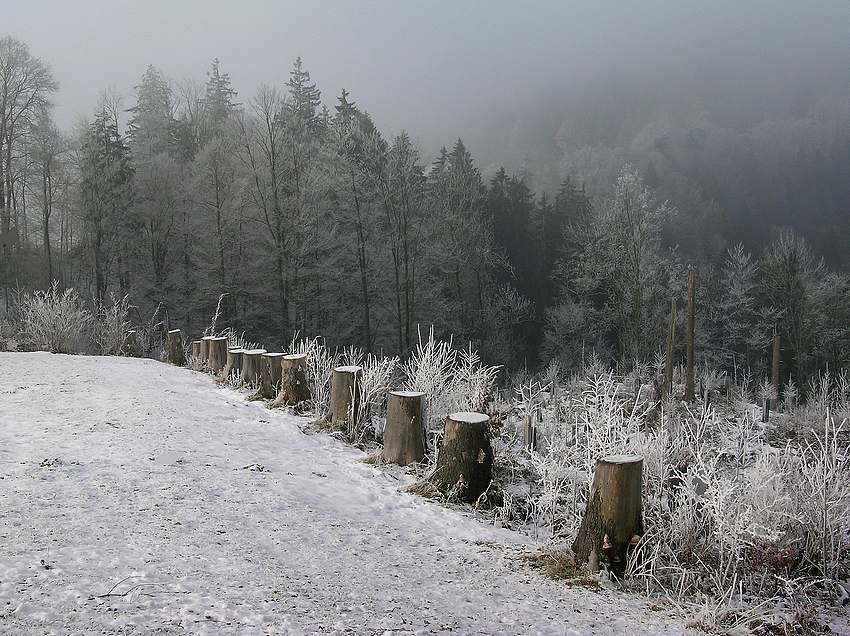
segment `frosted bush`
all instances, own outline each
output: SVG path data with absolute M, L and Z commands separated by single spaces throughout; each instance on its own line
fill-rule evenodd
M 92 321 L 91 314 L 86 310 L 78 293 L 73 289 L 59 290 L 58 282 L 54 281 L 50 288 L 44 291 L 36 291 L 24 294 L 20 300 L 19 311 L 22 337 L 27 346 L 34 349 L 50 351 L 56 353 L 76 353 L 81 351 L 87 338 Z
M 306 354 L 306 368 L 305 372 L 307 384 L 311 394 L 311 400 L 312 410 L 316 413 L 323 413 L 328 407 L 330 399 L 330 387 L 333 368 L 339 365 L 339 356 L 325 346 L 320 337 L 311 338 L 293 339 L 286 353 L 293 354 Z
M 111 305 L 98 305 L 93 331 L 93 341 L 97 352 L 102 355 L 119 355 L 124 352 L 130 325 L 128 317 L 130 307 L 127 295 L 119 299 L 111 294 Z

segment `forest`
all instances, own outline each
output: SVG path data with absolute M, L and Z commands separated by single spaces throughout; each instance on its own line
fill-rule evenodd
M 846 247 L 850 238 L 850 97 L 823 98 L 798 117 L 764 121 L 736 137 L 704 116 L 676 121 L 615 114 L 633 128 L 634 137 L 608 130 L 609 146 L 589 144 L 598 124 L 576 110 L 571 131 L 560 130 L 559 139 L 581 138 L 549 167 L 483 170 L 462 140 L 449 141 L 435 157 L 424 156 L 407 132 L 388 135 L 357 100 L 356 86 L 330 99 L 319 91 L 300 57 L 293 62 L 285 85 L 261 85 L 253 95 L 237 95 L 223 61 L 212 60 L 204 80 L 173 80 L 152 65 L 142 71 L 131 96 L 105 91 L 87 121 L 64 131 L 53 120 L 53 100 L 59 85 L 48 64 L 16 38 L 0 38 L 0 280 L 5 316 L 13 317 L 20 293 L 52 286 L 77 289 L 96 312 L 127 299 L 137 320 L 200 333 L 213 317 L 271 348 L 285 346 L 296 337 L 322 336 L 329 347 L 350 346 L 406 358 L 433 326 L 436 336 L 479 351 L 484 361 L 514 370 L 543 368 L 554 359 L 564 370 L 583 368 L 594 360 L 626 370 L 658 361 L 670 328 L 672 299 L 679 333 L 684 333 L 687 272 L 696 271 L 696 363 L 701 368 L 760 381 L 769 373 L 774 333 L 781 338 L 782 382 L 802 386 L 818 372 L 846 367 L 850 358 L 850 281 Z

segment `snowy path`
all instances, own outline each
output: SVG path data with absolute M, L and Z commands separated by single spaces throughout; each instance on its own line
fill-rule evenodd
M 147 360 L 0 352 L 0 634 L 283 634 L 318 633 L 681 634 L 684 629 L 668 616 L 647 610 L 639 599 L 567 586 L 544 578 L 514 559 L 524 538 L 399 491 L 400 481 L 360 462 L 364 454 L 323 435 L 304 435 L 294 418 L 245 401 L 240 394 L 216 387 L 209 376 Z M 261 472 L 242 468 L 255 462 L 267 468 Z

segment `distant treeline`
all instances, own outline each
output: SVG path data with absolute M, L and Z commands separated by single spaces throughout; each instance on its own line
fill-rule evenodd
M 697 326 L 699 365 L 764 375 L 774 330 L 781 333 L 785 376 L 801 380 L 818 368 L 846 366 L 850 355 L 850 282 L 845 274 L 830 272 L 799 234 L 765 228 L 767 246 L 758 257 L 729 242 L 737 236 L 711 217 L 688 218 L 660 196 L 676 177 L 662 165 L 682 165 L 655 140 L 647 161 L 620 161 L 605 191 L 572 168 L 555 193 L 535 195 L 526 177 L 499 170 L 485 180 L 462 141 L 456 141 L 426 163 L 405 132 L 388 139 L 346 90 L 326 104 L 298 58 L 284 87 L 261 86 L 253 97 L 238 98 L 218 60 L 213 61 L 205 83 L 172 84 L 153 66 L 143 72 L 129 106 L 106 94 L 88 124 L 68 134 L 55 128 L 49 100 L 57 87 L 48 67 L 18 41 L 0 39 L 0 87 L 7 96 L 0 124 L 0 231 L 0 280 L 10 312 L 18 289 L 47 286 L 53 278 L 104 305 L 128 295 L 142 318 L 159 309 L 171 325 L 196 334 L 208 324 L 223 293 L 220 322 L 272 347 L 281 347 L 295 335 L 323 335 L 330 346 L 355 344 L 367 350 L 407 355 L 432 323 L 439 338 L 453 335 L 456 345 L 471 342 L 488 362 L 531 368 L 555 358 L 572 368 L 595 356 L 613 362 L 653 364 L 668 330 L 671 298 L 684 299 L 687 268 L 698 269 Z

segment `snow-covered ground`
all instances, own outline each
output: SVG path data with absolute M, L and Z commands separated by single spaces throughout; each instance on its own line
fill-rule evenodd
M 517 559 L 527 545 L 524 537 L 400 491 L 401 480 L 362 462 L 364 454 L 326 436 L 301 432 L 304 421 L 250 402 L 236 392 L 216 386 L 210 376 L 148 360 L 0 352 L 0 634 L 285 634 L 316 633 L 391 634 L 425 633 L 506 634 L 681 634 L 686 630 L 674 617 L 649 609 L 642 600 L 606 590 L 594 591 L 549 580 Z

